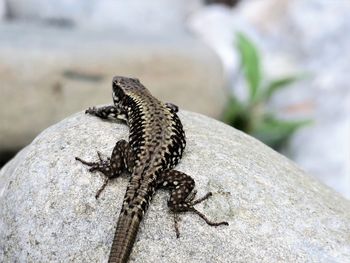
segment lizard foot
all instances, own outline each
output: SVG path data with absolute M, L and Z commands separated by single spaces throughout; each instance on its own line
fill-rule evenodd
M 162 173 L 158 180 L 157 185 L 160 188 L 170 189 L 170 197 L 168 201 L 168 206 L 170 209 L 170 211 L 174 213 L 174 223 L 176 235 L 178 237 L 180 236 L 178 224 L 179 220 L 178 214 L 185 212 L 193 212 L 200 216 L 208 225 L 213 226 L 228 225 L 228 222 L 223 221 L 221 222 L 214 222 L 208 219 L 204 214 L 197 210 L 194 206 L 204 201 L 213 195 L 212 194 L 211 191 L 201 198 L 194 200 L 197 192 L 194 190 L 195 184 L 194 179 L 185 173 L 174 170 L 167 170 Z
M 208 193 L 204 196 L 194 201 L 192 200 L 195 198 L 196 192 L 195 190 L 187 199 L 186 203 L 176 205 L 176 209 L 175 207 L 173 208 L 174 212 L 174 225 L 177 238 L 179 238 L 180 234 L 178 225 L 179 219 L 178 214 L 182 212 L 193 212 L 200 216 L 208 225 L 212 226 L 229 225 L 228 222 L 224 221 L 218 222 L 214 222 L 209 219 L 201 212 L 197 210 L 194 206 L 204 201 L 213 195 L 212 194 L 211 192 Z
M 79 161 L 85 165 L 90 166 L 89 171 L 92 172 L 98 171 L 105 175 L 103 184 L 96 194 L 95 197 L 97 199 L 108 183 L 109 179 L 109 178 L 113 177 L 114 172 L 113 171 L 110 166 L 110 158 L 107 158 L 107 160 L 103 160 L 103 159 L 100 152 L 97 152 L 99 158 L 99 162 L 90 162 L 80 159 L 82 158 L 76 157 L 74 158 L 78 161 Z

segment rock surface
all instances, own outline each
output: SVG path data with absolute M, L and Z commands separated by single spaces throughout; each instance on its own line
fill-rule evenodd
M 186 131 L 188 144 L 183 158 L 177 169 L 187 173 L 195 179 L 199 197 L 211 190 L 214 196 L 203 204 L 198 205 L 198 209 L 206 213 L 211 219 L 228 221 L 230 225 L 216 228 L 207 226 L 197 215 L 183 214 L 180 227 L 181 237 L 176 239 L 171 215 L 167 210 L 166 200 L 169 193 L 162 191 L 157 193 L 143 222 L 132 254 L 130 262 L 281 262 L 348 262 L 350 258 L 350 202 L 304 173 L 288 160 L 254 139 L 230 127 L 201 115 L 182 111 L 180 115 Z M 109 156 L 116 140 L 127 139 L 128 130 L 125 125 L 104 121 L 78 113 L 44 131 L 0 171 L 0 262 L 105 262 L 111 245 L 115 225 L 127 182 L 126 178 L 119 178 L 109 184 L 99 199 L 95 200 L 94 195 L 102 183 L 101 175 L 89 173 L 86 167 L 74 160 L 75 155 L 90 160 L 97 160 L 96 151 Z
M 187 34 L 154 36 L 147 35 L 134 35 L 117 32 L 113 34 L 109 31 L 92 31 L 47 27 L 36 25 L 6 24 L 0 27 L 0 67 L 1 89 L 0 104 L 2 109 L 0 113 L 0 149 L 16 149 L 27 144 L 42 130 L 70 114 L 96 104 L 108 103 L 111 99 L 111 80 L 114 75 L 134 76 L 139 78 L 155 95 L 165 101 L 170 101 L 177 104 L 182 108 L 202 113 L 211 116 L 218 116 L 223 108 L 225 99 L 224 81 L 222 75 L 221 65 L 215 54 L 203 44 Z

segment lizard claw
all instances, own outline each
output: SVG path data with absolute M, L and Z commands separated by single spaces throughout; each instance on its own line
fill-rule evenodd
M 203 219 L 208 225 L 212 226 L 229 225 L 228 222 L 224 221 L 218 222 L 214 222 L 207 218 L 204 214 L 197 210 L 194 206 L 204 201 L 213 195 L 212 194 L 211 192 L 209 192 L 204 196 L 198 199 L 193 201 L 197 192 L 198 191 L 193 191 L 191 195 L 188 197 L 186 202 L 182 204 L 179 205 L 181 205 L 180 209 L 176 211 L 176 209 L 174 212 L 174 225 L 177 239 L 178 237 L 179 239 L 180 235 L 178 224 L 179 220 L 178 214 L 182 212 L 185 212 L 190 211 L 195 213 Z
M 89 171 L 92 172 L 98 171 L 104 174 L 105 176 L 110 177 L 112 176 L 112 170 L 110 167 L 110 160 L 108 157 L 106 161 L 102 159 L 101 153 L 98 152 L 99 162 L 90 162 L 80 159 L 82 158 L 76 157 L 74 158 L 78 161 L 79 161 L 85 165 L 90 166 Z
M 88 166 L 91 166 L 95 164 L 96 163 L 86 161 L 81 159 L 82 158 L 76 157 L 75 156 L 75 160 L 76 160 Z
M 86 109 L 85 114 L 88 114 L 95 115 L 97 111 L 97 108 L 95 107 L 88 107 L 90 108 Z
M 194 201 L 191 201 L 189 205 L 189 210 L 193 211 L 195 213 L 201 217 L 208 225 L 212 226 L 229 225 L 228 222 L 224 221 L 220 222 L 214 222 L 208 219 L 204 214 L 200 212 L 196 209 L 195 210 L 194 205 L 198 204 L 204 201 L 210 197 L 212 196 L 212 192 L 208 192 L 206 195 Z
M 93 172 L 97 170 L 99 166 L 99 163 L 95 162 L 90 162 L 80 159 L 82 158 L 76 157 L 74 158 L 78 161 L 79 161 L 85 165 L 86 165 L 90 167 L 89 170 L 91 172 Z
M 109 164 L 111 160 L 109 157 L 106 157 L 106 160 L 103 160 L 102 155 L 102 153 L 98 151 L 97 150 L 97 154 L 101 164 L 103 162 Z
M 193 206 L 202 202 L 212 196 L 212 192 L 208 192 L 206 195 L 194 201 L 193 202 L 194 197 L 194 195 L 190 201 L 189 199 L 190 203 L 190 206 Z
M 100 188 L 97 192 L 95 196 L 96 199 L 98 199 L 101 193 L 104 189 L 108 183 L 110 177 L 111 178 L 113 176 L 113 172 L 110 166 L 110 158 L 107 158 L 107 160 L 103 160 L 100 152 L 97 152 L 99 160 L 99 162 L 90 162 L 80 159 L 82 158 L 76 157 L 74 158 L 78 161 L 79 161 L 85 165 L 89 166 L 90 167 L 89 170 L 90 172 L 94 172 L 98 171 L 102 173 L 105 177 L 103 185 Z

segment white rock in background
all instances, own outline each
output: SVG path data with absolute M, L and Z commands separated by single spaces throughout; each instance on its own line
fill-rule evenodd
M 179 0 L 175 1 L 171 0 L 149 0 L 145 1 L 135 0 L 98 0 L 93 5 L 93 10 L 88 21 L 82 21 L 81 26 L 105 27 L 116 27 L 125 31 L 138 32 L 141 34 L 159 32 L 170 32 L 179 30 L 183 30 L 184 22 L 187 16 L 192 10 L 200 5 L 200 1 L 198 0 L 191 1 L 185 0 Z
M 5 0 L 0 0 L 0 22 L 1 22 L 5 19 L 6 11 L 6 7 Z
M 232 46 L 234 42 L 234 33 L 236 28 L 232 20 L 232 13 L 230 9 L 221 5 L 211 5 L 213 6 L 201 8 L 191 15 L 187 22 L 190 29 L 197 34 L 216 51 L 224 65 L 225 72 L 229 80 L 231 74 L 237 70 L 237 65 L 239 64 L 237 55 Z
M 199 9 L 190 16 L 187 22 L 190 30 L 201 37 L 206 43 L 210 45 L 220 58 L 223 64 L 226 77 L 231 87 L 234 87 L 235 93 L 238 97 L 243 99 L 247 94 L 245 87 L 241 85 L 242 81 L 239 75 L 240 58 L 235 49 L 235 37 L 236 33 L 241 31 L 246 33 L 248 32 L 256 39 L 255 32 L 251 27 L 248 20 L 238 12 L 223 5 L 217 5 L 213 4 Z
M 8 6 L 10 15 L 13 19 L 36 20 L 64 20 L 76 23 L 87 19 L 88 14 L 91 12 L 92 5 L 94 1 L 92 0 L 59 0 L 55 1 L 41 0 L 8 0 Z
M 218 8 L 209 7 L 194 16 L 196 22 L 190 26 L 206 36 L 204 37 L 219 54 L 224 52 L 230 56 L 221 56 L 225 65 L 229 68 L 228 73 L 234 66 L 234 60 L 230 60 L 233 65 L 226 63 L 224 59 L 234 57 L 230 51 L 231 39 L 226 37 L 241 30 L 249 35 L 258 45 L 263 55 L 264 67 L 268 76 L 275 77 L 277 72 L 280 76 L 298 73 L 308 73 L 311 77 L 295 85 L 290 89 L 283 90 L 276 95 L 271 106 L 281 115 L 286 118 L 313 118 L 314 126 L 307 127 L 300 131 L 293 137 L 290 150 L 292 158 L 311 174 L 317 177 L 350 199 L 350 164 L 349 160 L 350 152 L 350 90 L 349 86 L 350 58 L 350 22 L 348 13 L 350 9 L 350 1 L 304 0 L 266 0 L 262 1 L 243 1 L 231 12 L 231 21 L 227 11 L 218 16 Z M 243 90 L 240 83 L 235 82 L 235 92 L 241 97 Z M 212 25 L 216 26 L 211 31 Z
M 232 9 L 226 6 L 217 4 L 212 4 L 214 5 L 205 6 L 197 10 L 191 15 L 187 21 L 188 27 L 196 34 L 197 34 L 206 42 L 218 53 L 225 67 L 226 73 L 229 77 L 237 72 L 239 63 L 239 58 L 235 49 L 235 34 L 238 32 L 243 32 L 250 35 L 254 40 L 259 41 L 256 31 L 252 28 L 249 20 L 236 8 Z
M 290 2 L 287 15 L 280 31 L 280 36 L 284 39 L 285 47 L 298 58 L 298 65 L 300 69 L 311 74 L 312 78 L 296 89 L 280 94 L 280 99 L 284 99 L 288 103 L 289 94 L 293 93 L 299 96 L 304 96 L 304 100 L 312 103 L 313 109 L 309 115 L 314 119 L 314 125 L 299 131 L 293 138 L 291 142 L 291 148 L 294 160 L 310 173 L 316 176 L 350 199 L 350 164 L 349 160 L 350 152 L 350 92 L 348 75 L 350 71 L 350 35 L 346 32 L 350 32 L 350 22 L 348 14 L 350 7 L 350 1 L 326 1 L 312 0 L 306 1 L 298 0 Z M 291 33 L 285 33 L 289 29 Z
M 149 33 L 163 31 L 176 30 L 183 27 L 184 21 L 186 17 L 193 9 L 201 4 L 201 0 L 194 0 L 190 1 L 184 0 L 149 0 L 145 1 L 135 0 L 74 0 L 58 0 L 54 1 L 40 0 L 9 0 L 9 5 L 11 16 L 18 19 L 45 20 L 64 20 L 75 24 L 82 27 L 105 28 L 115 28 L 127 31 L 138 32 L 142 33 L 149 32 Z
M 293 138 L 291 143 L 290 150 L 295 160 L 298 164 L 314 174 L 323 182 L 335 189 L 349 199 L 350 199 L 349 187 L 350 185 L 350 176 L 349 155 L 350 137 L 350 124 L 349 119 L 340 119 L 338 120 L 332 120 L 321 122 L 317 122 L 309 128 L 299 131 Z M 302 150 L 300 148 L 302 144 Z

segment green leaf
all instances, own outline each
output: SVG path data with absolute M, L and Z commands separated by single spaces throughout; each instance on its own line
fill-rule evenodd
M 277 120 L 271 116 L 267 116 L 258 126 L 252 135 L 266 144 L 277 150 L 281 148 L 287 141 L 294 132 L 303 126 L 310 124 L 312 122 L 309 120 L 299 120 L 293 121 Z
M 277 91 L 293 83 L 302 78 L 299 76 L 288 76 L 290 77 L 286 77 L 274 80 L 269 83 L 263 93 L 262 99 L 266 100 L 270 99 L 273 94 Z
M 253 43 L 249 40 L 247 36 L 242 33 L 237 33 L 237 46 L 241 59 L 241 65 L 243 69 L 246 81 L 250 90 L 250 101 L 254 100 L 257 94 L 259 87 L 261 83 L 261 73 L 260 60 L 260 56 L 257 49 Z
M 231 125 L 233 121 L 239 113 L 243 110 L 243 106 L 235 97 L 231 96 L 230 97 L 226 105 L 225 109 L 223 113 L 222 120 L 226 123 L 230 124 Z
M 232 95 L 229 99 L 228 103 L 226 105 L 223 115 L 221 119 L 226 123 L 236 128 L 245 132 L 248 132 L 249 127 L 250 123 L 249 112 L 247 112 L 246 107 L 234 97 Z

